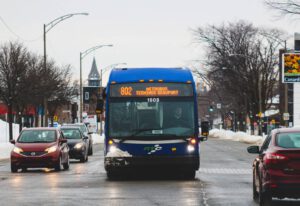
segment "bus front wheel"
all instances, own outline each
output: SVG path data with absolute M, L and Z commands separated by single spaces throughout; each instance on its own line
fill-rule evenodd
M 117 178 L 117 176 L 118 176 L 116 172 L 111 170 L 107 170 L 106 173 L 107 177 L 109 180 L 113 180 Z
M 196 173 L 196 171 L 194 170 L 186 170 L 188 171 L 184 171 L 183 174 L 184 179 L 191 180 L 195 179 Z

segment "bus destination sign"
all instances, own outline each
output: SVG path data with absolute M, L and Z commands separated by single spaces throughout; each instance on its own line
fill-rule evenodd
M 110 96 L 113 97 L 163 97 L 188 96 L 192 96 L 193 94 L 192 85 L 190 84 L 174 83 L 132 83 L 130 84 L 119 84 L 111 85 L 110 90 Z

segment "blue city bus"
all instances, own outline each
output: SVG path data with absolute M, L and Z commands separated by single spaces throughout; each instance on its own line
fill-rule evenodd
M 197 96 L 195 88 L 195 83 L 190 70 L 186 68 L 123 68 L 121 69 L 113 69 L 110 74 L 105 94 L 106 98 L 105 103 L 105 132 L 104 163 L 108 178 L 113 178 L 118 173 L 132 169 L 159 170 L 163 170 L 180 171 L 186 178 L 193 179 L 200 165 L 199 152 L 199 142 L 205 139 L 199 136 L 197 104 Z

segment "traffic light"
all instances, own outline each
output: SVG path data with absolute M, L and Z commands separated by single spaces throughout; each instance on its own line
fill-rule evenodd
M 99 99 L 97 100 L 96 111 L 97 114 L 102 114 L 103 112 L 104 101 L 102 99 Z
M 213 112 L 214 110 L 212 104 L 209 108 L 209 112 Z
M 73 103 L 71 106 L 71 114 L 73 119 L 76 119 L 77 117 L 77 113 L 78 107 L 77 103 Z

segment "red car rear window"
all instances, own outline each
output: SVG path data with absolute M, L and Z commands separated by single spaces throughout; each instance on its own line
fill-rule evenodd
M 276 142 L 277 146 L 285 148 L 300 148 L 300 133 L 279 133 L 276 138 Z

